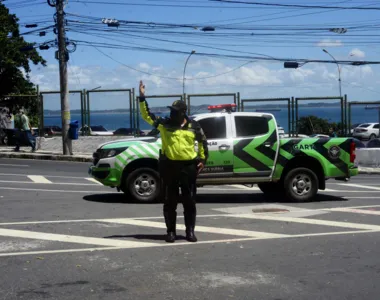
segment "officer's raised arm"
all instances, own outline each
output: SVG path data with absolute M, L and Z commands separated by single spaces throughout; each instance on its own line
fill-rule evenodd
M 139 88 L 139 95 L 140 109 L 142 117 L 147 123 L 157 128 L 160 124 L 160 118 L 157 118 L 154 114 L 150 112 L 148 104 L 145 97 L 145 86 L 142 81 L 140 81 Z

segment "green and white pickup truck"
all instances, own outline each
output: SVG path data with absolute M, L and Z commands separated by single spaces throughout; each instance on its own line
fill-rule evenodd
M 197 186 L 212 185 L 229 185 L 233 184 L 250 185 L 257 184 L 263 193 L 269 196 L 276 196 L 299 202 L 312 201 L 319 190 L 324 190 L 326 179 L 333 179 L 345 181 L 358 174 L 358 169 L 355 163 L 355 142 L 349 138 L 280 138 L 276 121 L 273 115 L 266 113 L 234 112 L 235 105 L 226 105 L 210 106 L 211 113 L 200 114 L 191 116 L 201 124 L 207 138 L 209 150 L 209 156 L 205 169 L 198 175 Z M 89 174 L 103 185 L 116 188 L 135 200 L 143 202 L 152 202 L 160 199 L 160 179 L 157 171 L 159 150 L 161 146 L 161 140 L 159 136 L 134 138 L 109 142 L 99 146 L 94 155 L 93 165 L 89 169 Z

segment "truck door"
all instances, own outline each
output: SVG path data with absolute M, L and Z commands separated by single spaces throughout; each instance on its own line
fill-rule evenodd
M 232 115 L 234 143 L 233 149 L 234 161 L 234 177 L 244 177 L 271 178 L 275 167 L 279 147 L 278 138 L 277 124 L 273 116 L 268 114 L 258 114 L 252 115 L 252 113 L 237 113 Z
M 201 117 L 196 119 L 200 124 L 206 136 L 208 144 L 209 153 L 209 157 L 207 161 L 206 166 L 199 175 L 200 178 L 213 177 L 233 177 L 233 144 L 231 124 L 231 115 L 223 113 L 219 115 L 207 116 Z

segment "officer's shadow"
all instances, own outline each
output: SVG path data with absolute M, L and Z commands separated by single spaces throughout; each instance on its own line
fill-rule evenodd
M 164 241 L 166 237 L 166 234 L 134 234 L 130 235 L 117 235 L 107 236 L 103 238 L 116 239 L 125 239 L 132 238 L 140 240 L 147 240 L 160 241 Z M 186 240 L 185 236 L 177 234 L 176 239 L 177 240 Z

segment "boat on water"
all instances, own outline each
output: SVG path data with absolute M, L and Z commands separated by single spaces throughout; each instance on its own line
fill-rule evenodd
M 379 109 L 380 108 L 380 104 L 379 106 L 370 106 L 366 105 L 365 109 L 368 110 Z

